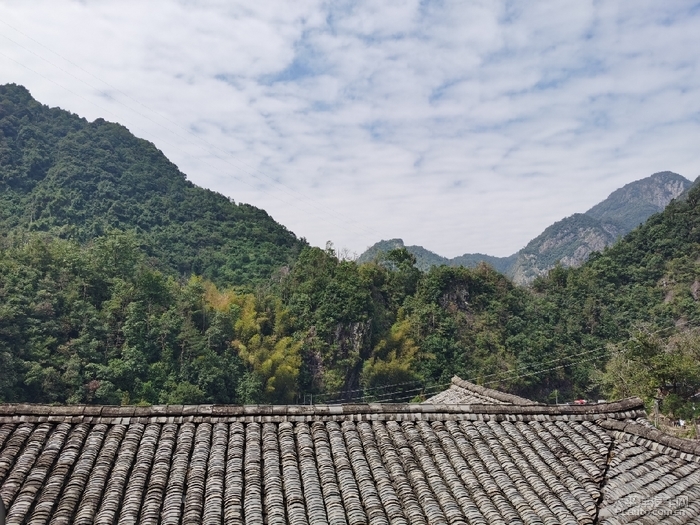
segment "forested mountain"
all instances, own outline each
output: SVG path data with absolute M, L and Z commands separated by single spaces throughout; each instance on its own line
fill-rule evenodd
M 453 375 L 543 401 L 568 401 L 581 397 L 640 395 L 649 400 L 661 391 L 666 411 L 685 418 L 695 414 L 693 400 L 700 387 L 700 192 L 698 185 L 612 246 L 594 254 L 579 268 L 556 267 L 524 288 L 485 264 L 473 268 L 436 266 L 420 271 L 415 257 L 395 239 L 392 249 L 365 263 L 340 259 L 330 245 L 325 250 L 306 246 L 258 209 L 235 205 L 219 195 L 196 188 L 152 146 L 115 124 L 86 122 L 66 112 L 39 105 L 21 87 L 4 86 L 2 96 L 0 194 L 3 230 L 0 252 L 0 400 L 67 403 L 118 403 L 275 402 L 394 401 L 419 400 L 445 386 Z M 576 218 L 584 226 L 595 219 L 586 215 Z
M 692 182 L 677 174 L 668 171 L 654 174 L 644 179 L 630 183 L 612 193 L 609 197 L 583 214 L 575 214 L 551 225 L 518 252 L 508 257 L 497 257 L 481 254 L 466 254 L 450 259 L 438 255 L 420 246 L 407 246 L 407 250 L 416 256 L 418 268 L 425 270 L 436 265 L 475 267 L 483 261 L 520 284 L 529 284 L 537 277 L 545 274 L 558 263 L 568 267 L 579 267 L 593 252 L 600 251 L 641 224 L 650 216 L 663 210 L 667 204 L 688 190 Z M 372 246 L 359 257 L 360 262 L 369 261 L 380 253 L 403 243 L 400 238 L 389 241 L 381 241 Z
M 700 228 L 700 187 L 695 185 L 683 198 L 671 203 L 662 213 L 654 215 L 643 225 L 601 254 L 593 254 L 587 263 L 577 269 L 556 268 L 547 277 L 536 280 L 533 286 L 535 292 L 552 307 L 553 322 L 561 328 L 562 340 L 571 336 L 580 341 L 581 356 L 587 349 L 607 344 L 606 367 L 596 366 L 598 370 L 588 377 L 591 382 L 616 397 L 634 394 L 650 399 L 660 393 L 665 397 L 666 409 L 690 416 L 696 413 L 695 396 L 700 390 Z
M 35 101 L 24 87 L 14 85 L 0 86 L 0 224 L 3 234 L 9 231 L 42 231 L 83 243 L 112 229 L 134 231 L 143 249 L 161 265 L 184 275 L 199 274 L 223 285 L 248 285 L 266 280 L 278 268 L 291 262 L 304 244 L 262 210 L 246 204 L 236 204 L 220 194 L 195 186 L 151 143 L 137 138 L 122 126 L 99 119 L 91 123 L 61 109 L 48 107 Z
M 6 237 L 0 252 L 0 398 L 9 401 L 182 403 L 187 402 L 291 402 L 312 394 L 316 401 L 410 400 L 440 389 L 453 374 L 540 400 L 570 400 L 580 397 L 641 395 L 650 400 L 662 388 L 675 415 L 693 415 L 692 397 L 700 388 L 700 203 L 700 186 L 615 245 L 576 269 L 558 267 L 528 288 L 518 287 L 485 264 L 474 269 L 440 266 L 423 273 L 414 266 L 415 258 L 404 249 L 392 250 L 384 259 L 364 264 L 339 259 L 332 249 L 304 248 L 290 270 L 254 293 L 237 292 L 196 277 L 183 281 L 158 271 L 138 247 L 133 233 L 110 233 L 84 246 L 40 232 Z
M 516 258 L 517 254 L 506 257 L 497 257 L 479 253 L 474 253 L 472 254 L 466 254 L 452 258 L 450 261 L 450 266 L 461 266 L 473 268 L 482 263 L 486 263 L 497 271 L 506 275 L 507 275 Z

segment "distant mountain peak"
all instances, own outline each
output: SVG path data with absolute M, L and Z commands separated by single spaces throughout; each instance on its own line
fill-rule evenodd
M 427 271 L 431 266 L 444 265 L 474 267 L 483 261 L 512 278 L 516 283 L 527 284 L 537 277 L 545 274 L 559 262 L 565 266 L 579 266 L 594 252 L 603 250 L 647 220 L 650 216 L 663 210 L 671 201 L 683 196 L 693 184 L 681 175 L 670 171 L 663 171 L 625 185 L 611 193 L 607 198 L 584 213 L 577 213 L 554 223 L 527 244 L 523 249 L 509 257 L 497 257 L 481 254 L 467 254 L 449 259 L 429 251 L 420 246 L 405 246 L 402 239 L 398 238 L 378 242 L 361 255 L 357 262 L 366 262 L 376 258 L 378 254 L 394 248 L 404 247 L 417 257 L 417 267 Z
M 589 209 L 586 214 L 605 223 L 612 223 L 626 233 L 643 223 L 650 215 L 662 211 L 670 201 L 678 197 L 691 186 L 691 182 L 679 174 L 668 171 L 654 173 L 649 177 L 629 183 L 610 194 L 605 200 Z

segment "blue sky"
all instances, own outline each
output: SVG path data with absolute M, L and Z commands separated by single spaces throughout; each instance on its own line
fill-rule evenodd
M 591 207 L 617 188 L 658 171 L 673 170 L 692 180 L 700 174 L 700 8 L 693 2 L 596 1 L 486 2 L 415 1 L 287 2 L 84 0 L 0 1 L 0 82 L 22 83 L 43 103 L 68 109 L 91 120 L 100 117 L 122 123 L 137 135 L 152 141 L 196 183 L 263 208 L 297 234 L 322 247 L 328 240 L 356 254 L 380 239 L 399 237 L 449 257 L 473 251 L 503 256 L 515 252 L 556 220 Z

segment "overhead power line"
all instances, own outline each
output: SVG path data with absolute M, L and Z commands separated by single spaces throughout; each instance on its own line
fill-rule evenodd
M 419 387 L 407 390 L 404 390 L 376 395 L 369 394 L 360 396 L 355 396 L 348 399 L 342 397 L 326 401 L 326 404 L 334 404 L 340 402 L 356 401 L 365 399 L 374 400 L 388 399 L 389 398 L 393 399 L 398 395 L 404 395 L 410 393 L 415 393 L 409 396 L 411 398 L 415 397 L 419 393 L 427 390 L 440 389 L 450 385 L 452 383 L 445 383 L 443 384 L 430 385 L 428 386 L 424 385 Z
M 371 397 L 366 392 L 373 392 L 379 390 L 384 390 L 401 386 L 412 385 L 422 383 L 419 379 L 410 381 L 349 390 L 341 390 L 314 394 L 317 398 L 334 396 L 340 399 L 345 398 L 348 394 L 361 393 L 366 394 L 360 397 Z M 492 377 L 502 377 L 515 374 L 514 378 L 521 377 L 520 373 L 528 370 L 532 373 L 531 366 L 526 366 L 506 371 L 498 372 L 476 377 L 470 380 L 472 382 Z M 574 356 L 568 355 L 540 363 L 536 363 L 537 366 L 543 366 L 574 357 L 596 353 L 605 352 L 606 348 L 598 348 L 578 353 Z M 489 381 L 488 384 L 492 384 L 500 381 Z
M 343 395 L 353 393 L 380 390 L 397 387 L 398 386 L 412 385 L 413 384 L 422 383 L 422 380 L 414 380 L 410 381 L 385 385 L 375 386 L 365 388 L 361 388 L 350 390 L 342 390 L 330 392 L 326 392 L 322 394 L 316 394 L 319 396 L 324 396 Z
M 482 380 L 491 377 L 501 377 L 514 374 L 518 377 L 518 373 L 526 371 L 533 366 L 544 366 L 575 357 L 579 357 L 583 355 L 587 355 L 593 353 L 606 352 L 607 348 L 598 348 L 577 353 L 576 356 L 570 355 L 566 355 L 552 360 L 539 363 L 533 363 L 533 365 L 526 366 L 505 371 L 485 375 L 478 378 Z M 493 381 L 488 382 L 493 384 Z
M 374 400 L 391 399 L 396 402 L 413 399 L 420 391 L 440 389 L 450 385 L 452 383 L 444 383 L 435 385 L 425 384 L 420 387 L 414 388 L 407 390 L 396 390 L 378 395 L 368 394 L 348 397 L 342 396 L 326 402 L 328 404 L 332 404 L 338 402 L 349 402 L 367 399 Z M 496 379 L 483 383 L 484 386 L 497 384 L 504 380 L 513 381 L 518 379 L 540 375 L 557 370 L 576 365 L 597 360 L 609 353 L 610 356 L 614 355 L 623 351 L 623 349 L 608 352 L 608 348 L 598 348 L 584 352 L 578 355 L 589 355 L 595 353 L 592 357 L 558 365 L 544 369 L 540 369 L 528 372 L 523 372 L 513 376 Z M 565 356 L 563 357 L 543 363 L 549 364 L 573 357 L 574 356 Z M 486 377 L 502 376 L 506 374 L 512 374 L 512 371 L 495 374 L 490 374 Z M 480 379 L 477 377 L 473 377 L 467 380 L 475 383 Z M 387 385 L 387 387 L 401 385 L 401 382 L 393 385 Z M 351 392 L 359 392 L 363 389 L 358 389 Z M 322 393 L 316 397 L 323 397 Z

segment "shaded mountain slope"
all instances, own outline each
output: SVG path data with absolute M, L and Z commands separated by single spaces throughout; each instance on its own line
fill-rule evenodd
M 506 270 L 506 274 L 516 282 L 522 284 L 530 282 L 535 278 L 544 274 L 558 262 L 565 266 L 578 266 L 589 257 L 592 252 L 600 251 L 614 243 L 617 238 L 618 230 L 610 227 L 610 231 L 599 221 L 584 214 L 576 214 L 550 225 L 544 232 L 534 239 L 524 248 L 517 253 L 513 264 Z

